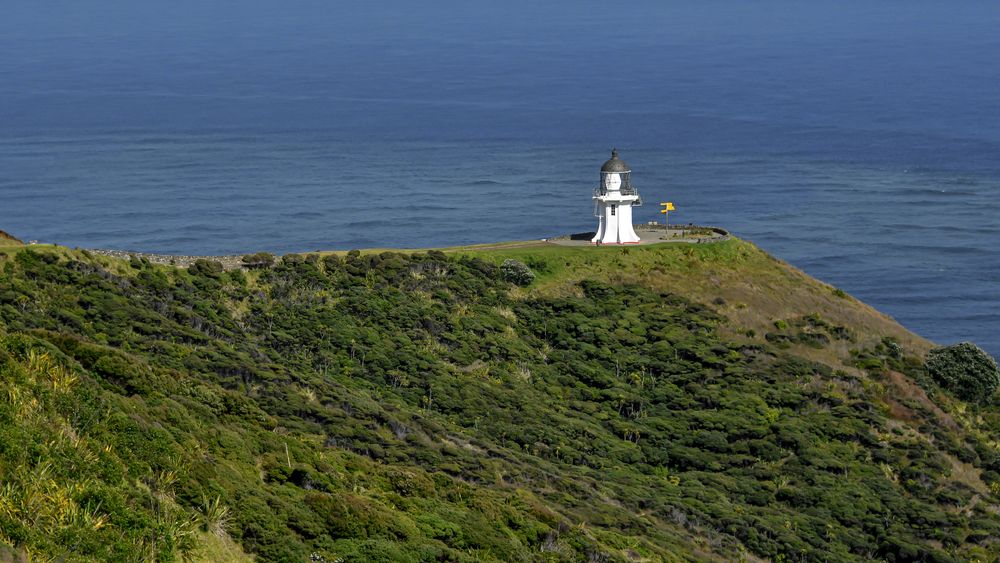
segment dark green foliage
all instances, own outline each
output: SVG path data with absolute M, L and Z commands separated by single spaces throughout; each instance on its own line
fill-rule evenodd
M 936 348 L 929 353 L 926 363 L 926 370 L 932 378 L 943 387 L 951 391 L 964 400 L 975 401 L 988 401 L 1000 384 L 1000 371 L 995 360 L 984 351 L 969 341 L 958 344 Z
M 500 268 L 503 279 L 516 285 L 525 286 L 530 285 L 534 280 L 535 275 L 529 267 L 521 261 L 513 259 L 507 259 L 501 264 Z
M 242 257 L 242 262 L 245 267 L 250 268 L 269 268 L 274 264 L 275 258 L 273 254 L 265 252 L 258 252 L 258 253 L 246 255 Z
M 189 267 L 188 272 L 195 276 L 218 277 L 223 271 L 223 265 L 218 261 L 202 259 L 198 259 Z
M 779 347 L 787 349 L 794 344 L 802 344 L 814 348 L 821 349 L 829 346 L 832 341 L 839 340 L 853 340 L 847 327 L 831 325 L 816 314 L 812 314 L 789 320 L 777 320 L 772 324 L 778 332 L 769 332 L 765 334 L 765 340 Z
M 737 344 L 720 335 L 721 318 L 709 307 L 648 288 L 582 281 L 567 298 L 536 295 L 514 300 L 502 266 L 441 252 L 287 256 L 269 268 L 227 273 L 209 261 L 183 271 L 137 261 L 111 271 L 96 263 L 26 251 L 3 264 L 0 280 L 0 539 L 46 556 L 90 560 L 179 559 L 197 554 L 194 531 L 221 530 L 259 560 L 446 560 L 737 560 L 746 550 L 761 559 L 810 561 L 992 559 L 1000 526 L 988 488 L 954 478 L 959 461 L 979 466 L 987 485 L 1000 479 L 1000 459 L 990 441 L 1000 435 L 999 410 L 984 404 L 982 437 L 937 424 L 933 413 L 915 402 L 912 428 L 890 419 L 879 384 L 794 355 L 775 344 Z M 774 327 L 793 344 L 822 347 L 853 334 L 808 314 Z M 856 360 L 916 375 L 922 369 L 892 341 L 856 352 Z M 59 521 L 54 501 L 30 504 L 44 491 L 84 516 Z

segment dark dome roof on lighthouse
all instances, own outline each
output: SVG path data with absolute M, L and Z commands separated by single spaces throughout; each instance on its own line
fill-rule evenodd
M 604 173 L 622 173 L 629 172 L 630 170 L 629 166 L 622 160 L 618 157 L 618 153 L 617 149 L 612 149 L 611 158 L 602 165 L 601 172 Z

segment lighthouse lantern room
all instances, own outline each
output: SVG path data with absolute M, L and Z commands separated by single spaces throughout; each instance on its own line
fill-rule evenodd
M 641 241 L 634 231 L 632 220 L 632 206 L 642 206 L 641 199 L 636 189 L 630 182 L 630 170 L 627 164 L 618 157 L 618 150 L 612 149 L 611 158 L 603 164 L 600 174 L 600 185 L 594 189 L 595 215 L 600 219 L 597 231 L 591 242 L 595 244 L 636 244 Z

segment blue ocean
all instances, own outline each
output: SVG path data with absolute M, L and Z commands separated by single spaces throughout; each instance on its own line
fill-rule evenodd
M 1000 2 L 738 1 L 452 1 L 414 2 L 111 0 L 33 2 L 7 0 L 0 16 L 0 228 L 26 239 L 83 247 L 191 254 L 385 247 L 423 247 L 537 238 L 595 229 L 590 194 L 612 145 L 620 150 L 647 205 L 637 210 L 638 221 L 659 219 L 657 201 L 675 202 L 672 221 L 719 225 L 897 318 L 905 326 L 940 343 L 971 339 L 998 356 L 1000 347 Z

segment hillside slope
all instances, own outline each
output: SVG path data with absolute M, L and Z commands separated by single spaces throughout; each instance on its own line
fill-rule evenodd
M 18 239 L 12 235 L 0 229 L 0 247 L 17 246 L 23 246 L 23 242 Z
M 925 380 L 921 357 L 931 345 L 865 305 L 736 239 L 719 244 L 571 249 L 546 245 L 427 252 L 286 256 L 270 269 L 226 272 L 208 261 L 183 269 L 92 256 L 83 251 L 29 248 L 0 257 L 0 542 L 17 552 L 75 560 L 449 560 L 652 561 L 665 560 L 995 560 L 999 554 L 1000 406 L 962 404 Z M 508 257 L 525 261 L 539 276 L 528 288 L 506 283 L 497 265 Z

